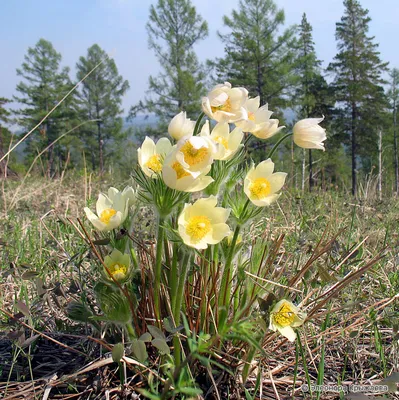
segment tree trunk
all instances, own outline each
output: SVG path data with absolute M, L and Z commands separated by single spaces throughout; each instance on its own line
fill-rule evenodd
M 352 194 L 355 198 L 357 195 L 357 175 L 356 166 L 357 168 L 356 161 L 356 149 L 357 151 L 356 144 L 356 106 L 353 102 L 352 105 L 352 113 L 351 140 L 352 172 Z
M 398 196 L 399 192 L 399 175 L 398 158 L 397 137 L 397 111 L 396 100 L 394 103 L 393 117 L 394 137 L 394 158 L 395 178 L 395 195 Z
M 101 128 L 101 124 L 100 120 L 97 124 L 98 131 L 97 132 L 98 141 L 99 149 L 99 159 L 100 175 L 102 175 L 104 171 L 103 149 L 103 146 L 104 142 L 102 137 Z
M 382 200 L 382 130 L 379 130 L 378 137 L 378 182 L 378 186 L 379 200 Z

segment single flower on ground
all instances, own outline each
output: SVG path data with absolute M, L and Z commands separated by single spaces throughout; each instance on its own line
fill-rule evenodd
M 210 245 L 217 244 L 226 237 L 230 235 L 231 231 L 226 223 L 231 210 L 220 207 L 216 207 L 217 203 L 217 199 L 214 195 L 207 198 L 198 199 L 194 204 L 185 204 L 184 208 L 178 219 L 178 231 L 185 244 L 196 249 L 205 249 Z
M 277 193 L 284 185 L 287 174 L 283 172 L 277 172 L 273 173 L 274 168 L 274 164 L 271 159 L 267 159 L 256 166 L 253 165 L 247 174 L 244 181 L 244 192 L 253 204 L 260 207 L 268 206 L 277 200 L 280 195 Z
M 325 149 L 323 141 L 327 138 L 325 129 L 318 125 L 318 124 L 324 120 L 324 117 L 320 118 L 310 118 L 301 120 L 296 123 L 293 128 L 293 139 L 296 145 L 303 148 L 308 149 L 319 149 L 325 151 Z
M 292 342 L 296 340 L 296 333 L 293 328 L 301 326 L 303 324 L 306 317 L 306 314 L 299 311 L 299 308 L 297 307 L 291 302 L 287 300 L 283 299 L 276 303 L 270 313 L 270 322 L 269 329 L 274 331 L 278 331 L 285 337 Z
M 96 211 L 97 215 L 91 211 L 88 207 L 83 208 L 87 217 L 94 226 L 94 227 L 100 231 L 109 231 L 118 227 L 123 224 L 128 214 L 128 210 L 135 197 L 133 189 L 128 187 L 122 192 L 121 192 L 114 188 L 110 188 L 107 196 L 100 193 L 96 205 Z
M 172 146 L 170 142 L 167 138 L 160 138 L 156 144 L 150 137 L 146 137 L 141 147 L 137 150 L 138 154 L 138 161 L 141 168 L 146 175 L 150 177 L 155 178 L 162 172 L 163 161 L 167 154 L 171 152 Z
M 109 271 L 106 271 L 104 267 L 103 275 L 109 280 L 113 279 L 109 276 L 109 272 L 114 279 L 120 283 L 126 282 L 131 276 L 131 270 L 130 255 L 121 253 L 118 249 L 114 249 L 110 255 L 105 256 L 104 263 Z

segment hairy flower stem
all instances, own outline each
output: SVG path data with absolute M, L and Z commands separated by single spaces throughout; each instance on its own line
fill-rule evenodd
M 282 142 L 289 137 L 292 136 L 292 133 L 288 133 L 281 138 L 279 140 L 274 146 L 270 152 L 269 153 L 267 158 L 271 158 Z
M 176 295 L 174 301 L 175 306 L 173 310 L 173 315 L 174 321 L 176 328 L 180 323 L 180 314 L 184 296 L 184 288 L 190 263 L 191 258 L 189 254 L 185 254 L 182 261 L 181 266 L 179 281 Z M 174 336 L 174 351 L 175 365 L 178 366 L 181 361 L 181 354 L 180 341 L 178 336 Z
M 129 339 L 132 340 L 136 338 L 137 338 L 136 332 L 135 331 L 131 322 L 128 322 L 126 325 L 126 329 L 128 333 Z
M 161 291 L 160 289 L 162 269 L 162 257 L 164 233 L 164 226 L 163 228 L 164 220 L 161 216 L 158 219 L 156 251 L 155 269 L 154 274 L 155 278 L 154 285 L 154 308 L 156 319 L 159 323 L 161 319 L 160 300 Z
M 172 312 L 174 311 L 176 299 L 176 293 L 177 289 L 179 272 L 178 271 L 178 244 L 174 242 L 173 247 L 173 252 L 172 261 L 169 278 L 170 291 L 171 307 Z
M 228 255 L 223 273 L 221 285 L 221 305 L 227 307 L 230 302 L 231 280 L 231 267 L 237 241 L 241 227 L 239 223 L 235 229 L 232 241 L 230 246 L 230 250 Z

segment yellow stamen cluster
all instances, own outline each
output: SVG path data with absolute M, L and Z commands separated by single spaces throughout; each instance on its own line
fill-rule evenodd
M 253 197 L 259 200 L 264 198 L 268 196 L 269 195 L 271 191 L 271 187 L 270 183 L 267 179 L 263 178 L 257 178 L 250 184 L 249 189 L 250 192 Z
M 180 179 L 187 176 L 191 176 L 190 175 L 187 171 L 185 171 L 183 167 L 180 163 L 176 161 L 176 162 L 173 163 L 172 167 L 175 171 L 177 176 L 177 179 Z
M 274 313 L 273 314 L 272 318 L 273 318 L 275 324 L 282 327 L 286 327 L 291 325 L 294 322 L 295 318 L 295 314 L 288 303 L 283 303 L 278 311 Z
M 99 220 L 100 218 L 100 221 L 106 224 L 108 224 L 109 223 L 111 218 L 115 215 L 117 211 L 113 209 L 109 208 L 102 211 Z
M 188 141 L 181 147 L 180 151 L 184 154 L 184 160 L 188 165 L 192 166 L 197 164 L 201 162 L 208 156 L 209 152 L 209 151 L 206 147 L 202 147 L 198 149 L 194 148 L 194 146 Z
M 232 110 L 232 108 L 230 98 L 228 98 L 225 103 L 221 105 L 216 107 L 212 106 L 211 107 L 212 112 L 214 113 L 218 111 L 231 112 Z
M 158 154 L 156 154 L 151 156 L 145 165 L 151 170 L 156 173 L 158 173 L 162 171 L 162 167 L 161 156 Z
M 248 112 L 248 119 L 254 122 L 255 122 L 255 114 L 252 112 Z
M 211 223 L 210 219 L 206 216 L 194 216 L 190 218 L 186 228 L 186 232 L 190 237 L 193 242 L 198 242 L 204 238 L 211 230 Z
M 120 280 L 125 278 L 128 270 L 127 266 L 122 264 L 116 263 L 113 264 L 109 266 L 109 270 L 112 275 L 116 280 Z
M 219 136 L 214 138 L 214 141 L 221 144 L 227 149 L 228 149 L 228 140 L 226 138 Z

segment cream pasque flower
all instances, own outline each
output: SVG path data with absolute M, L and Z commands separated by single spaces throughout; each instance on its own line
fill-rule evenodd
M 291 302 L 284 299 L 275 304 L 270 313 L 270 322 L 269 329 L 276 331 L 278 330 L 282 335 L 292 342 L 296 340 L 296 333 L 293 328 L 301 326 L 304 322 L 306 315 L 305 313 L 299 311 L 299 308 L 297 307 Z
M 279 172 L 273 173 L 274 168 L 274 164 L 271 159 L 267 159 L 256 166 L 252 166 L 245 178 L 244 183 L 244 191 L 252 203 L 260 207 L 268 206 L 278 199 L 280 195 L 276 193 L 283 187 L 287 174 L 283 172 Z
M 135 198 L 133 189 L 128 187 L 123 192 L 119 192 L 116 188 L 110 188 L 108 192 L 108 196 L 101 194 L 99 196 L 96 205 L 96 211 L 97 215 L 92 212 L 89 208 L 85 207 L 84 210 L 87 217 L 94 226 L 94 227 L 100 231 L 109 231 L 120 226 L 125 220 L 128 214 L 128 210 L 134 199 Z
M 224 82 L 226 83 L 217 85 L 208 93 L 207 97 L 203 97 L 202 102 L 202 110 L 207 116 L 219 122 L 225 122 L 232 123 L 242 119 L 247 119 L 247 113 L 244 107 L 243 108 L 248 96 L 248 91 L 243 87 L 232 88 L 230 82 Z
M 174 152 L 168 156 L 164 163 L 162 171 L 162 177 L 165 184 L 169 187 L 178 191 L 193 192 L 201 191 L 214 181 L 213 177 L 207 176 L 210 171 L 211 167 L 210 165 L 200 172 L 190 172 L 184 169 L 182 165 L 176 160 L 176 152 Z
M 231 210 L 220 207 L 216 207 L 217 203 L 217 199 L 214 195 L 207 198 L 202 198 L 198 200 L 193 204 L 185 204 L 184 208 L 178 219 L 178 231 L 185 244 L 196 249 L 206 249 L 210 245 L 219 243 L 224 238 L 230 235 L 231 231 L 226 223 Z
M 260 106 L 260 97 L 259 96 L 247 100 L 245 106 L 248 116 L 246 120 L 237 121 L 236 124 L 237 126 L 241 127 L 244 132 L 250 132 L 255 136 L 261 139 L 267 139 L 273 136 L 285 127 L 283 126 L 278 127 L 279 121 L 278 119 L 270 119 L 273 112 L 268 110 L 268 106 L 267 104 L 261 107 Z
M 114 249 L 110 255 L 105 256 L 104 263 L 107 267 L 108 271 L 104 268 L 103 275 L 107 280 L 112 280 L 109 274 L 111 274 L 114 279 L 120 283 L 126 282 L 126 281 L 131 275 L 131 270 L 130 255 L 121 253 L 118 249 Z
M 294 125 L 293 132 L 293 139 L 296 145 L 303 148 L 308 149 L 316 149 L 325 150 L 323 142 L 327 138 L 325 129 L 318 125 L 319 123 L 323 121 L 324 117 L 320 118 L 312 118 L 304 119 L 299 121 Z
M 119 190 L 111 186 L 108 190 L 108 198 L 109 198 L 111 202 L 113 202 L 121 195 L 124 202 L 128 202 L 129 207 L 133 205 L 136 199 L 136 194 L 134 190 L 131 186 L 128 186 L 124 188 L 122 192 L 119 192 Z
M 208 138 L 200 136 L 188 136 L 180 139 L 176 146 L 175 155 L 176 159 L 187 172 L 194 173 L 201 172 L 208 168 L 212 163 L 217 150 L 217 148 L 213 142 Z
M 138 150 L 138 161 L 140 166 L 145 174 L 150 177 L 155 178 L 162 170 L 163 161 L 166 155 L 171 152 L 172 148 L 170 141 L 166 138 L 160 138 L 156 144 L 150 137 L 146 137 L 142 145 Z
M 211 134 L 209 128 L 209 123 L 207 120 L 201 131 L 200 136 L 205 137 L 212 139 L 217 146 L 217 151 L 214 155 L 214 159 L 223 161 L 231 159 L 243 145 L 241 143 L 243 137 L 243 133 L 241 128 L 236 127 L 231 133 L 230 128 L 228 123 L 219 123 L 213 128 Z
M 192 121 L 186 117 L 186 112 L 182 111 L 174 117 L 169 124 L 168 129 L 169 134 L 176 140 L 180 140 L 184 136 L 192 135 L 194 130 L 195 125 L 195 121 Z

